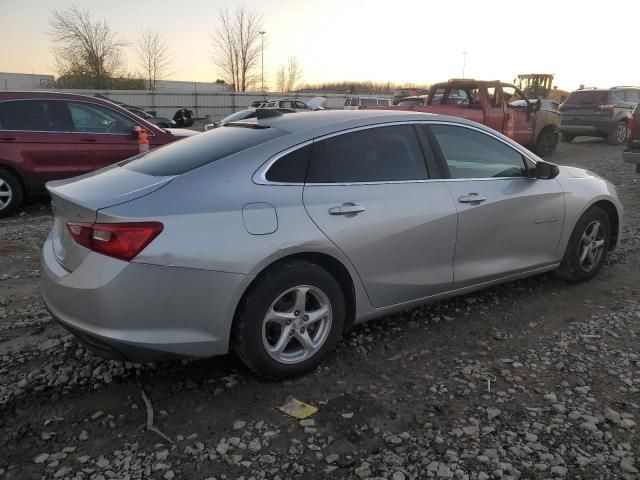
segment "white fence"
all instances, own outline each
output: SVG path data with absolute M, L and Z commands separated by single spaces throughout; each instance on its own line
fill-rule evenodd
M 120 90 L 108 91 L 86 90 L 58 90 L 67 93 L 75 93 L 87 95 L 93 95 L 98 93 L 114 100 L 151 111 L 155 111 L 157 115 L 172 118 L 178 108 L 184 107 L 192 110 L 196 118 L 207 118 L 212 121 L 220 119 L 236 111 L 249 107 L 252 102 L 265 99 L 288 98 L 294 98 L 305 101 L 320 95 L 308 94 L 254 93 L 236 93 L 226 92 L 214 93 L 157 91 L 145 90 Z M 343 109 L 345 98 L 350 95 L 340 94 L 327 94 L 322 96 L 327 99 L 326 107 L 330 109 Z

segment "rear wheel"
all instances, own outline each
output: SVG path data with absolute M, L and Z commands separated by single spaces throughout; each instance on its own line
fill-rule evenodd
M 552 154 L 555 150 L 557 146 L 558 140 L 558 135 L 556 131 L 552 128 L 548 128 L 542 131 L 541 131 L 537 138 L 535 146 L 536 154 L 542 157 L 548 156 Z
M 607 138 L 608 143 L 612 145 L 619 145 L 624 143 L 627 139 L 627 124 L 623 121 L 617 123 L 613 130 L 610 132 Z
M 264 275 L 242 301 L 235 319 L 233 333 L 233 345 L 238 356 L 252 371 L 265 378 L 278 379 L 299 375 L 315 368 L 334 347 L 341 337 L 346 312 L 344 295 L 340 286 L 331 274 L 318 265 L 305 261 L 292 261 L 282 265 Z
M 575 135 L 563 132 L 561 135 L 561 138 L 562 142 L 569 143 L 575 138 Z
M 575 226 L 566 249 L 564 257 L 560 266 L 556 272 L 559 277 L 569 282 L 579 282 L 588 280 L 595 276 L 600 269 L 606 257 L 610 243 L 610 223 L 607 214 L 601 209 L 597 207 L 592 207 L 584 213 Z
M 17 178 L 11 172 L 6 169 L 0 168 L 0 218 L 8 216 L 16 212 L 18 208 L 22 205 L 23 197 L 23 191 L 22 186 Z

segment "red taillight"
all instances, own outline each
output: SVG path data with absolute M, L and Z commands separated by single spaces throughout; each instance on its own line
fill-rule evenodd
M 612 112 L 614 109 L 615 105 L 613 104 L 601 104 L 603 105 L 598 105 L 595 109 L 596 111 L 603 112 Z
M 138 255 L 163 229 L 163 224 L 156 222 L 108 223 L 104 224 L 96 223 L 76 223 L 71 222 L 66 225 L 75 242 L 95 252 L 123 260 L 129 261 Z

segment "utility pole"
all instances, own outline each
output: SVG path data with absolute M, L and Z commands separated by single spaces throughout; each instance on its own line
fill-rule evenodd
M 262 91 L 263 95 L 265 94 L 264 81 L 264 35 L 267 31 L 258 31 L 261 36 L 261 77 Z
M 463 80 L 465 77 L 466 59 L 467 53 L 466 51 L 465 51 L 462 52 L 463 56 L 463 61 L 462 76 Z

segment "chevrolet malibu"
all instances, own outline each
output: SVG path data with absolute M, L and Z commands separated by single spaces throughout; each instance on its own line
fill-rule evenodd
M 353 324 L 429 302 L 550 270 L 569 282 L 587 281 L 598 272 L 607 254 L 619 242 L 623 210 L 613 185 L 589 171 L 550 164 L 493 130 L 464 119 L 417 113 L 362 110 L 302 113 L 235 122 L 74 179 L 48 183 L 56 220 L 42 251 L 42 292 L 52 316 L 93 350 L 107 357 L 139 361 L 226 354 L 232 348 L 247 366 L 263 377 L 281 378 L 300 374 L 315 367 Z

